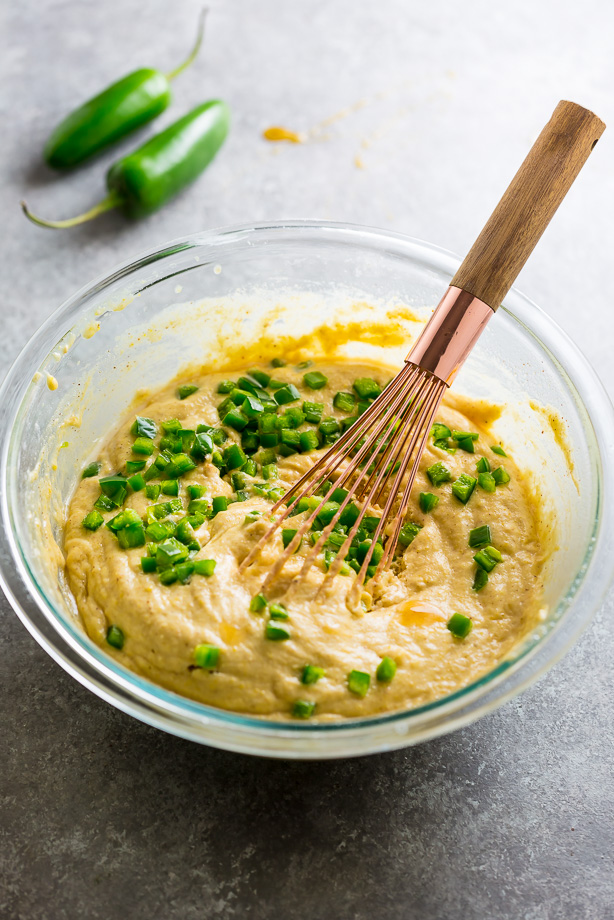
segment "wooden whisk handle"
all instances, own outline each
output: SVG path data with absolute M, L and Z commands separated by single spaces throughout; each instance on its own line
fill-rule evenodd
M 463 289 L 496 310 L 509 290 L 605 128 L 605 124 L 592 112 L 572 102 L 561 101 L 537 139 L 451 282 L 452 286 Z

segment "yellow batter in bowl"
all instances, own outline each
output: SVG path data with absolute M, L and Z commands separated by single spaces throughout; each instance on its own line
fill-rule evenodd
M 492 670 L 543 616 L 542 575 L 547 552 L 541 535 L 540 500 L 533 483 L 514 463 L 512 450 L 504 457 L 488 429 L 499 413 L 496 406 L 448 393 L 436 419 L 451 430 L 474 432 L 473 454 L 453 440 L 430 437 L 412 495 L 408 520 L 417 525 L 380 582 L 366 581 L 363 607 L 357 614 L 347 603 L 355 571 L 335 577 L 334 590 L 314 599 L 325 575 L 327 558 L 322 556 L 303 583 L 291 584 L 309 547 L 306 540 L 265 602 L 253 601 L 271 564 L 282 550 L 281 532 L 244 574 L 238 567 L 267 526 L 269 510 L 279 494 L 308 469 L 325 446 L 276 458 L 265 480 L 261 460 L 271 460 L 259 446 L 241 482 L 215 465 L 216 456 L 198 457 L 192 446 L 194 467 L 173 480 L 147 474 L 169 419 L 188 432 L 203 426 L 225 430 L 226 441 L 212 447 L 222 455 L 243 436 L 220 420 L 217 407 L 230 396 L 218 392 L 219 384 L 246 375 L 252 367 L 181 378 L 142 399 L 109 438 L 99 456 L 100 472 L 81 481 L 71 503 L 64 534 L 67 578 L 87 633 L 125 666 L 174 692 L 223 709 L 281 719 L 296 717 L 330 721 L 411 708 L 451 694 Z M 396 370 L 378 364 L 323 360 L 309 367 L 261 365 L 260 373 L 274 378 L 266 391 L 273 400 L 283 384 L 296 386 L 300 397 L 278 407 L 278 417 L 308 401 L 323 404 L 322 419 L 341 421 L 359 410 L 355 380 L 368 377 L 384 387 Z M 180 580 L 152 562 L 161 543 L 151 536 L 152 506 L 174 501 L 160 520 L 172 530 L 185 516 L 198 493 L 203 510 L 216 496 L 228 499 L 227 509 L 192 519 L 195 539 Z M 143 463 L 149 487 L 130 489 L 121 507 L 99 512 L 105 523 L 90 531 L 82 523 L 101 496 L 100 477 L 126 472 L 126 462 Z M 123 546 L 118 532 L 106 526 L 123 509 L 132 509 L 143 522 L 145 545 Z M 492 492 L 477 483 L 465 504 L 452 488 L 462 473 L 477 479 L 479 468 L 501 469 Z M 153 422 L 152 455 L 133 453 L 135 414 Z M 489 524 L 490 543 L 470 546 L 470 531 Z M 354 394 L 355 409 L 337 408 L 333 401 L 337 392 Z M 316 372 L 327 378 L 325 386 L 311 390 L 304 376 Z M 435 464 L 443 464 L 451 476 L 447 482 L 431 482 Z M 439 501 L 426 513 L 420 508 L 419 493 L 434 495 Z M 318 431 L 319 425 L 299 417 L 297 432 Z M 196 389 L 179 399 L 180 386 L 190 384 Z M 473 559 L 486 549 L 492 556 L 480 556 L 489 573 Z M 453 626 L 464 623 L 470 631 L 463 638 Z M 154 500 L 157 485 L 179 495 L 160 493 Z M 184 444 L 190 457 L 190 434 Z

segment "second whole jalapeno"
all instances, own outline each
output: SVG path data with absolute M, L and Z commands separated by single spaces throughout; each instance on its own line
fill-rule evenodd
M 209 164 L 224 142 L 230 126 L 230 111 L 226 103 L 220 100 L 211 100 L 200 105 L 148 141 L 135 151 L 122 158 L 109 169 L 106 178 L 109 195 L 87 212 L 67 220 L 51 221 L 33 215 L 22 201 L 22 207 L 27 217 L 38 225 L 54 229 L 69 228 L 90 220 L 107 210 L 118 209 L 129 217 L 143 217 L 155 211 L 196 178 Z

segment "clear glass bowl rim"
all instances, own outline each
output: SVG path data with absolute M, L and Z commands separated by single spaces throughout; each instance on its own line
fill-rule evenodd
M 560 611 L 546 634 L 472 684 L 441 699 L 415 709 L 335 723 L 289 723 L 237 714 L 201 704 L 160 688 L 119 666 L 82 633 L 70 635 L 42 594 L 19 549 L 10 525 L 7 482 L 15 420 L 31 379 L 59 339 L 74 325 L 84 304 L 113 283 L 183 251 L 210 247 L 255 235 L 263 242 L 267 236 L 341 243 L 385 252 L 390 246 L 395 252 L 452 277 L 460 261 L 450 252 L 426 242 L 386 230 L 328 221 L 299 220 L 259 223 L 211 230 L 172 241 L 121 264 L 116 270 L 83 287 L 59 307 L 29 340 L 10 368 L 0 388 L 0 521 L 0 584 L 18 616 L 39 644 L 71 675 L 107 702 L 147 723 L 185 738 L 236 751 L 282 757 L 317 758 L 348 756 L 396 748 L 442 734 L 468 723 L 513 697 L 539 678 L 566 653 L 595 614 L 612 580 L 614 565 L 606 554 L 614 539 L 614 492 L 603 472 L 603 460 L 614 455 L 614 413 L 609 399 L 595 373 L 577 347 L 549 316 L 514 288 L 500 308 L 509 313 L 554 361 L 570 390 L 587 411 L 598 459 L 598 512 L 592 537 L 578 578 L 558 606 Z M 565 626 L 570 606 L 583 598 L 584 609 L 562 641 L 552 642 Z M 552 651 L 537 669 L 523 675 L 522 667 L 549 643 Z M 513 676 L 515 681 L 492 699 L 482 699 Z M 333 735 L 340 741 L 327 750 L 327 740 Z M 573 379 L 566 369 L 571 366 L 579 368 Z M 223 729 L 216 737 L 215 726 Z

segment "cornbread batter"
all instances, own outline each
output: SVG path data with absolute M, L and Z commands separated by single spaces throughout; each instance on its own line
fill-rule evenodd
M 488 433 L 494 407 L 448 394 L 435 419 L 451 437 L 429 437 L 408 510 L 408 520 L 418 526 L 380 582 L 366 580 L 362 610 L 353 612 L 346 601 L 356 574 L 348 564 L 327 593 L 314 600 L 331 557 L 319 557 L 303 583 L 290 585 L 312 543 L 306 537 L 266 599 L 258 599 L 264 577 L 283 549 L 281 531 L 247 570 L 239 574 L 239 565 L 269 524 L 269 509 L 280 494 L 311 466 L 335 435 L 333 428 L 362 411 L 376 393 L 360 380 L 386 386 L 396 369 L 370 364 L 316 362 L 309 367 L 261 365 L 256 382 L 247 368 L 180 379 L 143 399 L 110 438 L 72 498 L 65 530 L 66 571 L 86 632 L 127 668 L 170 690 L 215 707 L 272 718 L 313 718 L 324 722 L 416 707 L 456 691 L 493 669 L 537 622 L 542 608 L 542 570 L 546 555 L 538 530 L 538 501 L 522 473 Z M 299 427 L 276 428 L 288 441 L 284 456 L 264 445 L 263 392 L 272 401 L 288 398 L 269 413 Z M 123 500 L 107 511 L 93 509 L 101 494 L 101 477 L 106 490 Z M 262 391 L 253 404 L 241 403 L 240 376 Z M 481 468 L 488 474 L 463 493 L 453 487 L 462 474 L 477 480 Z M 127 508 L 133 511 L 123 532 L 105 526 Z M 302 418 L 305 402 L 323 406 L 319 422 Z M 163 446 L 174 441 L 175 447 L 156 471 L 148 472 Z M 193 445 L 199 424 L 208 437 L 227 438 L 220 443 Z M 488 524 L 488 540 L 470 546 L 470 533 Z M 247 466 L 228 469 L 242 457 L 228 450 L 244 444 Z M 117 474 L 132 478 L 126 487 L 103 478 Z M 309 514 L 303 511 L 283 525 L 296 528 Z M 149 508 L 171 502 L 158 520 Z M 433 469 L 440 463 L 450 476 L 442 481 Z M 192 501 L 192 536 L 184 521 Z M 249 420 L 241 435 L 231 424 L 243 425 L 242 415 Z M 354 550 L 355 569 L 362 550 Z M 485 569 L 473 559 L 480 553 Z

